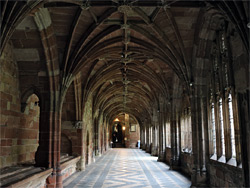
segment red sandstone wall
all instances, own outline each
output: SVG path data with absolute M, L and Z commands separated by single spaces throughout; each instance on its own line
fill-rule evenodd
M 132 121 L 134 120 L 131 118 L 129 118 L 129 123 L 130 124 L 126 125 L 126 134 L 125 136 L 127 137 L 126 146 L 128 148 L 136 148 L 138 140 L 140 140 L 140 128 L 136 121 Z M 136 127 L 136 131 L 131 131 L 131 125 L 137 126 Z
M 0 100 L 1 100 L 0 107 L 0 129 L 1 133 L 0 142 L 1 147 L 0 158 L 0 168 L 17 164 L 18 163 L 33 160 L 34 158 L 34 154 L 37 148 L 38 138 L 39 116 L 39 107 L 34 107 L 34 101 L 38 99 L 33 98 L 33 96 L 29 98 L 27 102 L 28 104 L 26 108 L 24 113 L 21 113 L 21 105 L 20 98 L 19 81 L 18 68 L 17 64 L 13 58 L 12 47 L 8 44 L 0 59 Z
M 26 107 L 24 113 L 21 114 L 21 120 L 20 125 L 18 131 L 18 135 L 17 146 L 20 150 L 20 152 L 18 152 L 18 162 L 32 161 L 35 157 L 35 152 L 37 151 L 39 135 L 39 127 L 40 109 L 39 104 L 38 106 L 37 101 L 39 101 L 38 97 L 34 94 L 28 98 Z
M 81 138 L 82 133 L 82 129 L 77 129 L 73 128 L 72 123 L 69 121 L 65 121 L 63 122 L 62 123 L 62 134 L 65 134 L 71 142 L 72 144 L 72 154 L 75 155 L 81 155 L 82 145 L 81 143 L 82 137 Z M 62 149 L 64 147 L 63 143 L 62 145 Z
M 64 100 L 62 111 L 62 121 L 75 121 L 76 119 L 76 114 L 75 97 L 73 84 L 71 84 L 70 87 L 69 87 Z
M 138 124 L 134 124 L 136 125 L 136 130 L 135 132 L 131 132 L 130 129 L 130 127 L 127 127 L 125 128 L 129 130 L 127 131 L 126 132 L 126 136 L 128 140 L 126 142 L 126 147 L 131 148 L 136 148 L 136 143 L 137 145 L 138 140 L 140 140 L 140 128 Z
M 76 112 L 75 97 L 73 84 L 71 84 L 70 87 L 69 87 L 64 100 L 62 111 L 62 124 L 61 133 L 67 136 L 67 138 L 71 141 L 72 145 L 72 154 L 75 155 L 81 155 L 82 146 L 81 142 L 82 138 L 82 129 L 77 129 L 73 127 L 74 122 L 77 120 L 76 117 Z M 68 146 L 63 145 L 66 144 L 62 142 L 62 144 L 61 148 L 68 147 Z
M 1 57 L 0 70 L 1 74 L 0 75 L 0 95 L 1 103 L 0 110 L 1 142 L 0 165 L 0 167 L 9 166 L 17 162 L 18 157 L 17 154 L 17 129 L 20 123 L 20 98 L 18 74 L 18 70 L 16 62 L 13 59 L 12 49 L 9 44 L 5 49 L 5 50 Z

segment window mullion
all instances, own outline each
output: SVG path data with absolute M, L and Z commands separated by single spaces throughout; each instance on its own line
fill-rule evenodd
M 229 111 L 228 100 L 228 96 L 226 95 L 225 99 L 222 100 L 223 115 L 224 131 L 225 149 L 225 153 L 226 161 L 230 160 L 232 157 L 232 152 L 231 137 L 230 122 Z

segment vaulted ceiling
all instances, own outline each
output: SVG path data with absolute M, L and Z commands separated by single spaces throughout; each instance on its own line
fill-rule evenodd
M 30 66 L 36 66 L 37 74 L 43 74 L 38 70 L 44 66 L 45 56 L 40 34 L 34 19 L 34 14 L 40 8 L 45 8 L 50 16 L 56 40 L 52 45 L 57 45 L 60 69 L 65 78 L 73 75 L 81 79 L 86 92 L 94 96 L 94 104 L 96 109 L 101 109 L 112 117 L 125 111 L 136 116 L 143 114 L 148 114 L 152 104 L 160 95 L 167 98 L 173 94 L 173 88 L 178 78 L 184 87 L 190 83 L 191 77 L 190 68 L 192 63 L 194 40 L 202 23 L 199 19 L 208 3 L 201 1 L 193 1 L 129 0 L 125 1 L 121 0 L 83 0 L 79 1 L 67 0 L 46 0 L 44 1 L 5 1 L 2 6 L 3 25 L 1 38 L 4 46 L 9 37 L 12 41 L 15 56 L 20 68 L 28 70 Z M 236 22 L 237 27 L 242 33 L 243 38 L 247 35 L 245 27 L 241 21 L 248 17 L 240 11 L 244 8 L 244 2 L 233 2 L 219 1 L 210 3 L 224 11 L 228 16 Z

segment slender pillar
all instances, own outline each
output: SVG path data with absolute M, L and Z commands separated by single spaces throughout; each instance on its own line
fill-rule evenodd
M 248 89 L 245 93 L 238 93 L 238 98 L 239 112 L 238 110 L 239 118 L 240 130 L 242 137 L 241 147 L 242 153 L 242 164 L 244 180 L 244 186 L 246 187 L 250 187 L 250 150 L 249 146 L 250 140 L 250 122 L 249 115 L 250 111 L 249 106 L 250 106 L 249 97 L 250 93 Z
M 174 170 L 175 169 L 179 169 L 179 157 L 177 155 L 177 136 L 176 119 L 176 115 L 175 110 L 172 110 L 171 115 L 170 125 L 171 129 L 171 155 L 170 168 Z
M 191 187 L 206 187 L 208 182 L 207 181 L 206 165 L 205 161 L 205 157 L 206 150 L 205 143 L 205 127 L 207 127 L 207 116 L 205 115 L 207 112 L 205 109 L 206 99 L 200 96 L 194 96 L 194 94 L 191 98 L 191 111 L 192 133 L 192 147 L 194 164 L 193 165 L 193 171 L 191 177 L 192 184 Z
M 164 126 L 163 119 L 163 113 L 161 110 L 159 113 L 159 127 L 158 131 L 159 129 L 158 134 L 159 142 L 158 153 L 159 153 L 158 157 L 158 161 L 164 161 L 165 159 L 165 148 L 163 147 L 164 145 L 163 141 L 164 143 L 163 135 L 164 137 L 163 130 L 164 130 L 163 127 Z

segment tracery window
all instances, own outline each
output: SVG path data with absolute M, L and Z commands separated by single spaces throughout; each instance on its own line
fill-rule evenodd
M 232 72 L 232 58 L 229 57 L 230 52 L 229 38 L 226 34 L 227 29 L 227 25 L 223 24 L 221 30 L 217 32 L 215 40 L 213 44 L 212 59 L 212 68 L 210 86 L 210 107 L 209 112 L 210 122 L 209 137 L 210 151 L 211 159 L 217 160 L 231 164 L 236 165 L 236 161 L 232 163 L 232 158 L 234 161 L 237 157 L 237 163 L 240 164 L 240 147 L 235 147 L 240 145 L 239 138 L 239 134 L 236 141 L 236 130 L 238 129 L 238 125 L 234 126 L 236 121 L 237 125 L 238 123 L 234 116 L 235 114 L 233 106 L 235 105 L 232 93 L 234 92 L 234 85 L 231 72 Z

